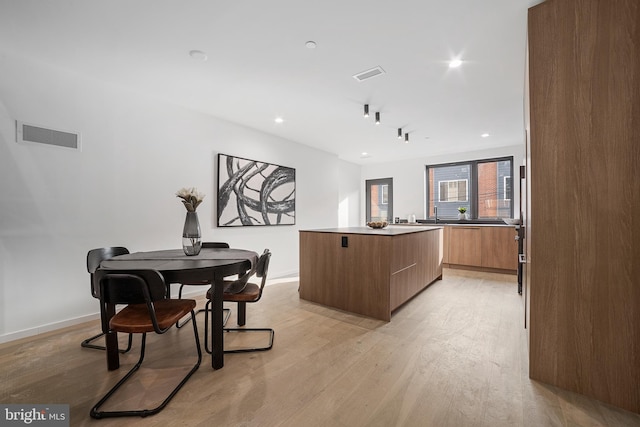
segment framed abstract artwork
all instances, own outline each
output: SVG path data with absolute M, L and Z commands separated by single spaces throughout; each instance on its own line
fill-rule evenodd
M 236 157 L 224 154 L 218 154 L 217 220 L 217 227 L 250 226 L 295 225 L 295 169 L 259 161 Z

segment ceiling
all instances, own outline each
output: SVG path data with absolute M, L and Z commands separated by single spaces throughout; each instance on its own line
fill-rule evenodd
M 527 8 L 541 1 L 529 0 L 305 0 L 109 0 L 0 0 L 0 50 L 5 50 L 123 86 L 236 123 L 336 154 L 343 159 L 360 165 L 520 144 L 524 139 L 523 106 Z M 353 75 L 380 66 L 386 73 L 360 82 Z M 207 61 L 189 56 L 192 49 L 206 53 Z M 398 127 L 409 134 L 409 143 L 397 139 Z M 460 67 L 451 69 L 447 63 L 457 57 L 463 61 Z M 364 103 L 369 105 L 372 115 L 366 120 L 363 116 Z M 374 112 L 381 112 L 381 124 L 374 125 Z M 305 47 L 307 40 L 316 42 L 315 50 Z M 275 117 L 283 117 L 283 123 L 274 123 Z

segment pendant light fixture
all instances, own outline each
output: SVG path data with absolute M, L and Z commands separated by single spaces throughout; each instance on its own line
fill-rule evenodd
M 368 118 L 370 113 L 370 104 L 363 104 L 364 116 L 366 118 Z M 380 125 L 381 121 L 381 113 L 382 112 L 379 111 L 375 112 L 375 125 Z M 403 130 L 400 126 L 397 129 L 397 139 L 402 140 Z M 409 137 L 408 133 L 405 133 L 404 136 L 405 143 L 409 143 Z

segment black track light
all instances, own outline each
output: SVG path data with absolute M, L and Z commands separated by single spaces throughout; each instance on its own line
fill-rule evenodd
M 405 133 L 405 143 L 409 143 L 409 134 L 407 133 Z
M 400 128 L 398 128 L 398 131 L 397 138 L 400 139 L 402 138 L 402 129 Z
M 376 112 L 375 117 L 376 119 L 375 124 L 378 125 L 380 124 L 380 112 Z
M 364 117 L 367 118 L 369 117 L 369 106 L 370 105 L 366 104 L 364 106 Z

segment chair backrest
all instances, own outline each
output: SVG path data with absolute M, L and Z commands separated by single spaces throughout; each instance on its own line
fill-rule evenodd
M 260 285 L 260 293 L 257 299 L 251 302 L 257 302 L 260 298 L 262 294 L 262 291 L 266 283 L 266 281 L 271 253 L 269 249 L 265 249 L 262 255 L 258 259 L 257 263 L 252 269 L 241 276 L 238 279 L 228 283 L 225 289 L 225 294 L 238 294 L 242 292 L 249 280 L 254 274 L 258 277 L 263 279 Z M 228 296 L 229 299 L 234 297 Z
M 109 304 L 146 304 L 155 330 L 159 333 L 163 333 L 158 324 L 153 303 L 153 301 L 164 300 L 166 295 L 166 285 L 163 277 L 158 271 L 150 269 L 136 269 L 128 270 L 106 269 L 100 268 L 96 270 L 95 277 L 100 289 L 100 301 L 102 308 L 101 313 L 107 313 L 106 306 Z M 103 319 L 103 330 L 106 331 L 106 326 L 109 319 Z
M 91 274 L 95 273 L 96 270 L 99 266 L 102 261 L 116 256 L 130 253 L 128 249 L 124 247 L 105 247 L 94 249 L 89 251 L 87 255 L 87 271 Z
M 230 248 L 229 244 L 225 242 L 203 242 L 202 244 L 202 248 Z
M 90 274 L 91 278 L 91 290 L 92 294 L 95 298 L 99 298 L 99 284 L 94 279 L 94 274 L 102 261 L 120 255 L 128 254 L 130 253 L 128 249 L 124 247 L 105 247 L 90 250 L 87 254 L 87 258 L 86 262 L 87 266 L 87 270 Z
M 134 269 L 130 270 L 108 269 L 99 268 L 96 272 L 96 281 L 99 283 L 101 295 L 100 299 L 106 303 L 111 304 L 137 304 L 155 301 L 165 299 L 166 295 L 166 285 L 163 277 L 158 271 L 150 269 Z
M 256 276 L 262 279 L 260 287 L 261 289 L 261 293 L 265 285 L 267 277 L 268 271 L 271 255 L 270 249 L 265 249 L 262 255 L 259 257 L 256 268 Z

